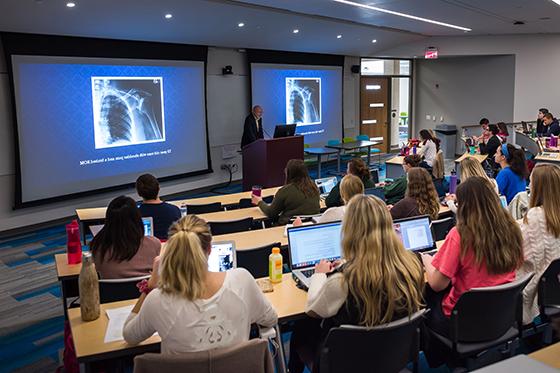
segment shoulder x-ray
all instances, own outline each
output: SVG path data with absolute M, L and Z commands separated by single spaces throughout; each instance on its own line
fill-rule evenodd
M 95 145 L 96 149 L 154 142 L 165 141 L 165 133 L 163 103 L 163 79 L 159 77 L 92 77 L 93 114 L 94 120 Z
M 321 123 L 321 78 L 286 78 L 286 122 L 289 124 L 308 125 Z

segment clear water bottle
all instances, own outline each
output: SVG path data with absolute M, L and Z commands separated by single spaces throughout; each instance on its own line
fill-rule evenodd
M 184 217 L 187 215 L 187 206 L 184 204 L 183 203 L 180 207 L 181 216 Z

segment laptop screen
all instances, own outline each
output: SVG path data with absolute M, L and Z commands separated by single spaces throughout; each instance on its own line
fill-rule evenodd
M 295 269 L 312 266 L 318 263 L 321 259 L 332 260 L 341 258 L 341 222 L 328 223 L 288 228 L 288 236 L 291 268 Z
M 222 272 L 236 267 L 236 263 L 235 246 L 233 241 L 223 241 L 221 242 L 213 242 L 211 252 L 208 258 L 208 270 L 212 272 Z
M 328 194 L 334 187 L 337 183 L 337 178 L 335 177 L 330 177 L 328 178 L 324 178 L 315 180 L 315 182 L 320 191 L 320 194 Z
M 144 229 L 144 235 L 147 236 L 152 236 L 154 235 L 153 228 L 153 221 L 152 217 L 143 217 L 142 220 L 143 225 Z
M 431 229 L 430 228 L 430 219 L 426 216 L 417 217 L 406 219 L 402 219 L 394 221 L 393 226 L 395 231 L 403 243 L 406 250 L 419 251 L 434 248 L 434 241 Z

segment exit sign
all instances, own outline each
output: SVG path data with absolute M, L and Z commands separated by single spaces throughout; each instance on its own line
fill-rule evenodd
M 438 57 L 438 49 L 434 47 L 430 47 L 425 49 L 425 59 L 437 59 Z

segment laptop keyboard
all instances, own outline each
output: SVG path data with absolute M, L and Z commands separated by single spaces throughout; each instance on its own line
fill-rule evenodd
M 309 277 L 311 277 L 314 273 L 314 269 L 311 269 L 307 270 L 302 270 L 301 272 L 304 276 Z

